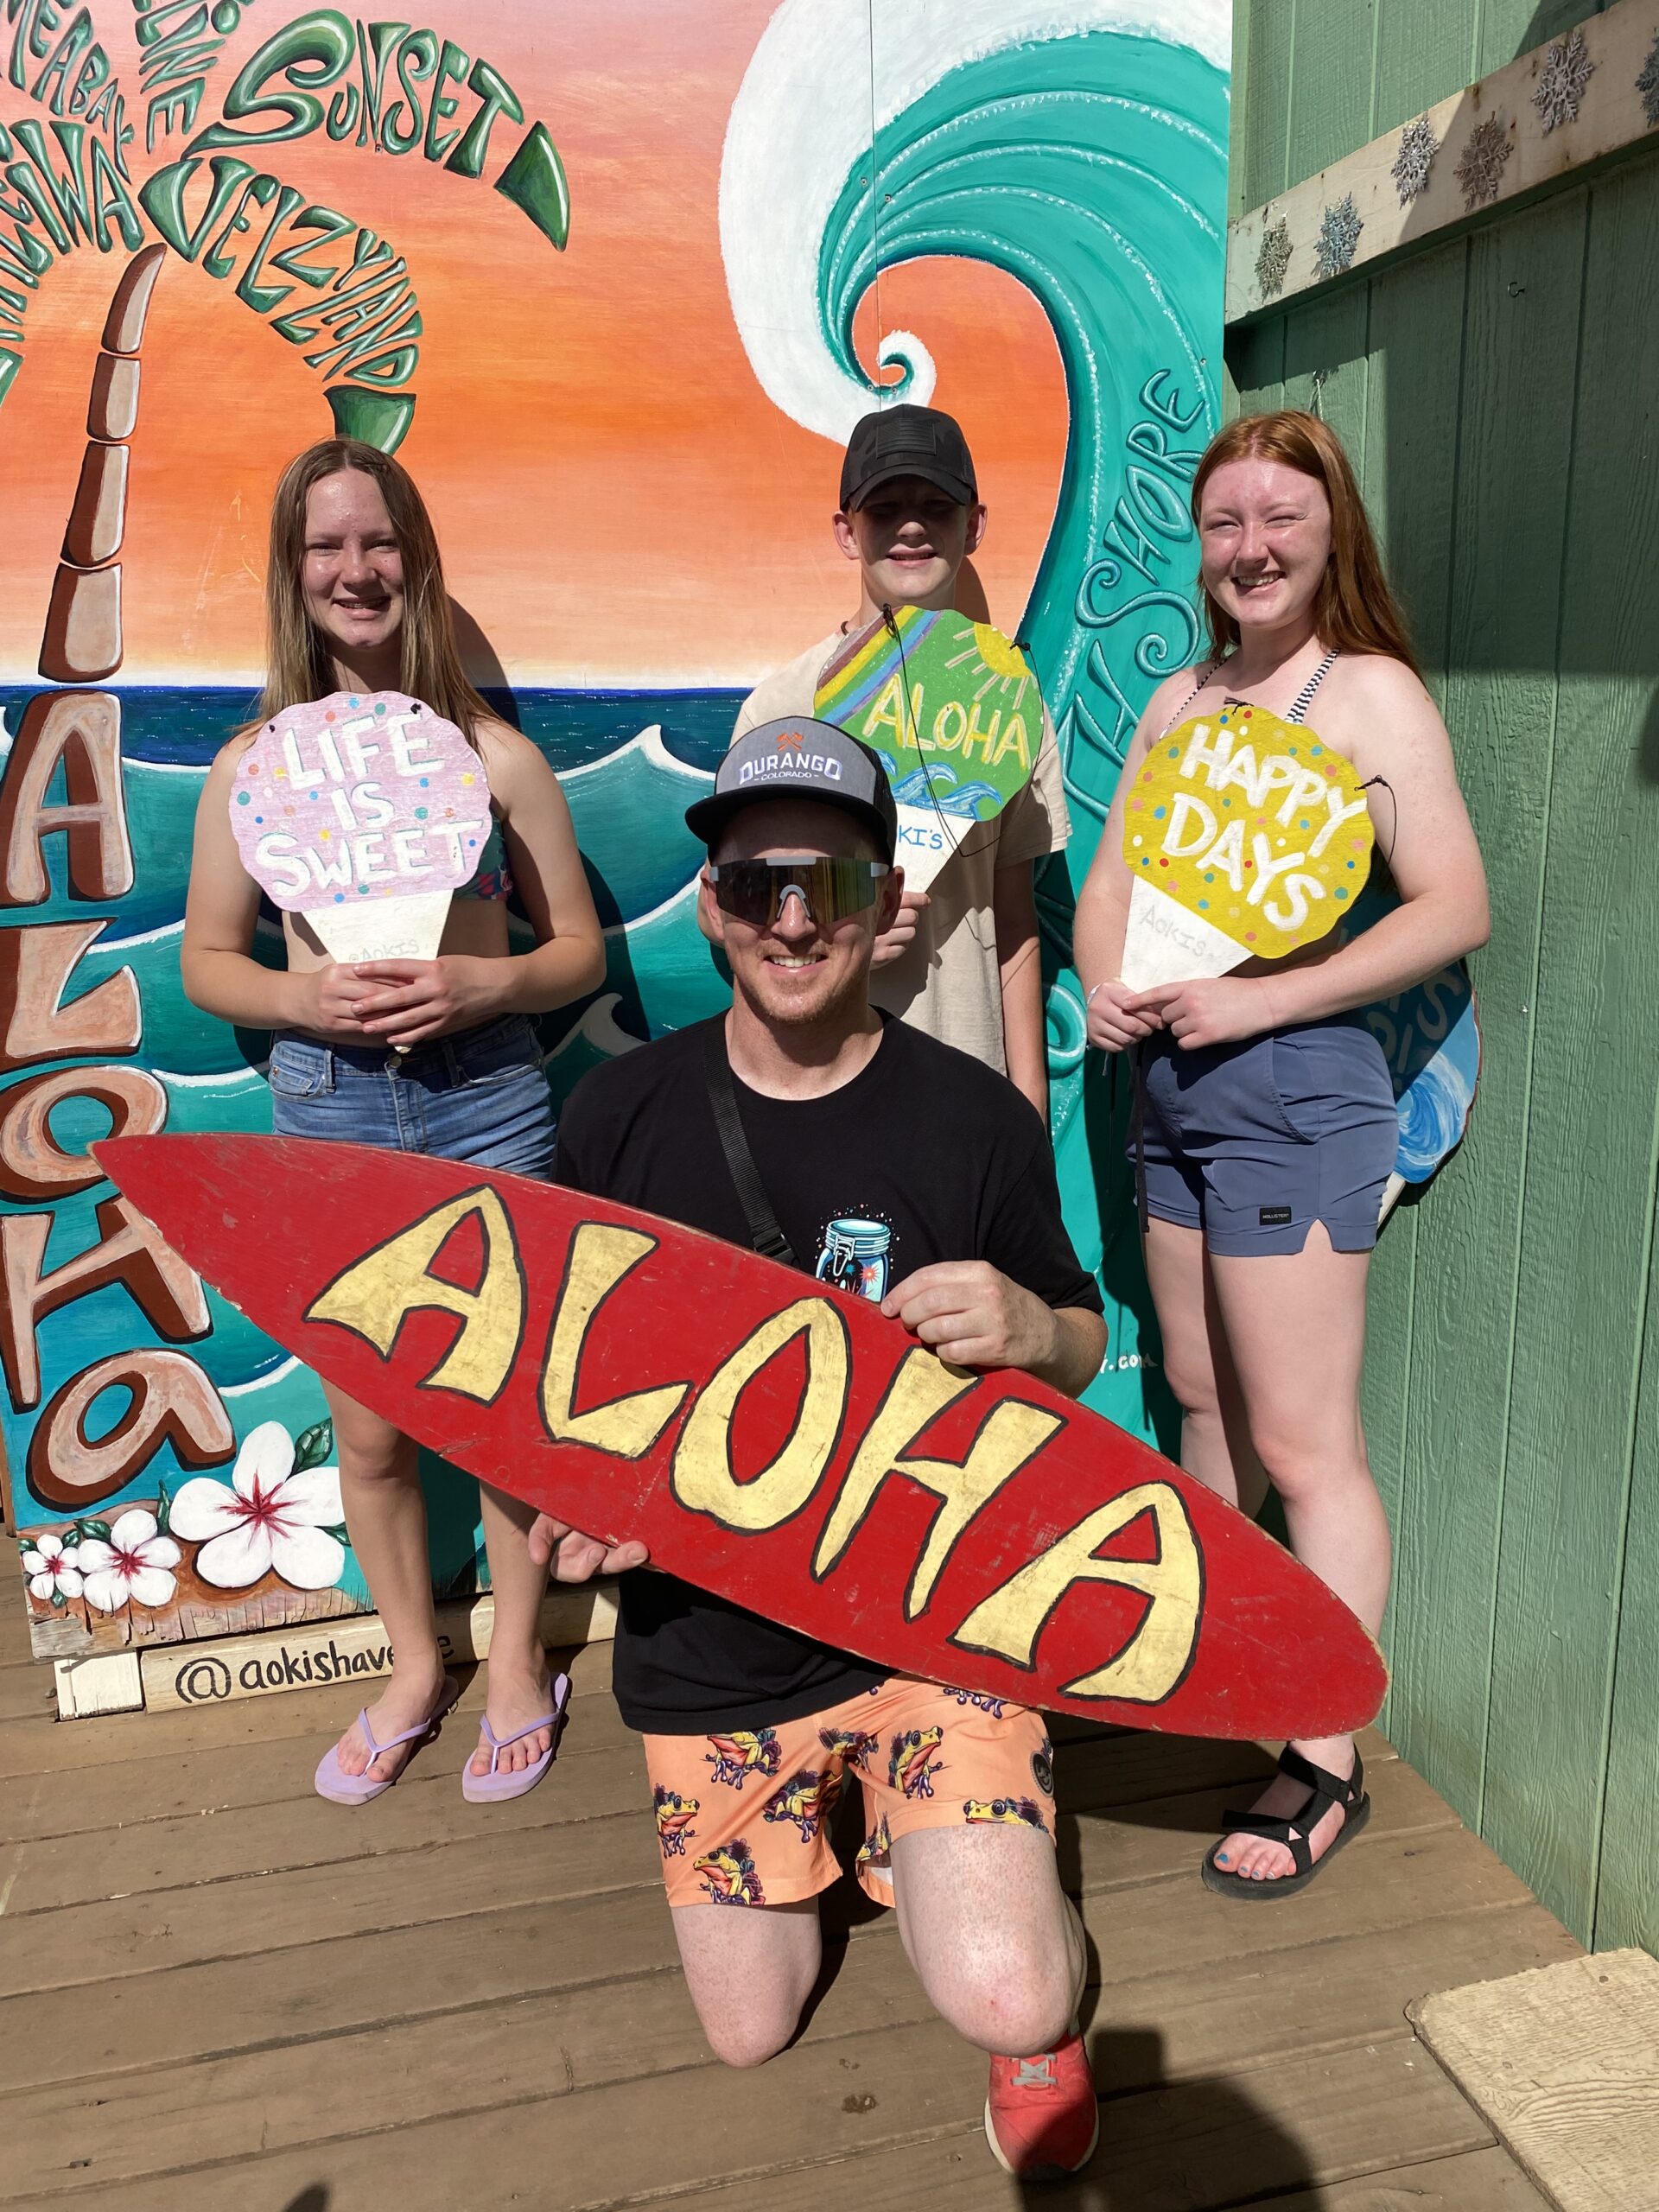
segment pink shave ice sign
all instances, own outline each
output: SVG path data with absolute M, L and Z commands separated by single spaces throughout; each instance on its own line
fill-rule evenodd
M 334 960 L 435 957 L 452 894 L 475 876 L 491 829 L 489 791 L 482 761 L 457 727 L 401 692 L 339 693 L 286 709 L 254 737 L 238 765 L 229 808 L 243 865 L 280 909 L 303 916 Z

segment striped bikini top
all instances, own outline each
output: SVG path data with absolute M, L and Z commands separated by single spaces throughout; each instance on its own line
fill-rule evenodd
M 1329 652 L 1301 688 L 1292 705 L 1282 719 L 1293 724 L 1301 724 L 1322 682 L 1339 655 L 1339 648 Z M 1160 736 L 1166 735 L 1185 716 L 1193 702 L 1217 671 L 1227 664 L 1223 661 L 1213 660 L 1204 664 L 1198 671 L 1198 681 L 1182 705 L 1166 724 Z

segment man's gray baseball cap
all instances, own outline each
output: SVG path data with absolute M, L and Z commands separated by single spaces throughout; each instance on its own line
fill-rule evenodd
M 841 809 L 863 823 L 876 838 L 880 857 L 891 865 L 896 845 L 896 809 L 886 769 L 876 753 L 839 727 L 810 717 L 772 720 L 744 735 L 731 747 L 720 765 L 714 791 L 686 810 L 686 824 L 712 852 L 728 821 L 742 808 L 760 800 L 787 797 L 817 800 Z

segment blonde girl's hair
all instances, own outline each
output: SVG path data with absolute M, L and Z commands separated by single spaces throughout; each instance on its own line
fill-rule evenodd
M 378 485 L 401 556 L 405 603 L 401 634 L 400 688 L 461 728 L 475 747 L 478 724 L 495 717 L 461 667 L 436 538 L 427 508 L 409 472 L 397 460 L 362 441 L 338 438 L 315 443 L 289 464 L 277 486 L 272 504 L 266 582 L 267 676 L 251 729 L 292 705 L 327 696 L 337 688 L 329 643 L 306 612 L 301 581 L 306 540 L 308 495 L 317 483 L 341 471 L 360 471 Z
M 1191 503 L 1195 524 L 1198 524 L 1205 484 L 1217 467 L 1231 461 L 1259 459 L 1281 464 L 1322 484 L 1332 515 L 1332 550 L 1314 605 L 1315 632 L 1327 648 L 1347 653 L 1382 655 L 1399 660 L 1422 678 L 1405 617 L 1390 586 L 1352 469 L 1339 439 L 1325 423 L 1306 411 L 1286 410 L 1239 418 L 1220 432 L 1204 453 L 1193 479 Z M 1238 626 L 1205 588 L 1205 610 L 1213 658 L 1220 660 L 1239 643 Z

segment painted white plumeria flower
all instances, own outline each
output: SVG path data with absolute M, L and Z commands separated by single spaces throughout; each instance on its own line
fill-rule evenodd
M 338 1581 L 344 1565 L 345 1548 L 329 1529 L 344 1520 L 338 1469 L 329 1465 L 296 1470 L 294 1441 L 280 1422 L 257 1425 L 243 1441 L 229 1484 L 200 1477 L 184 1484 L 172 1501 L 169 1526 L 178 1534 L 201 1543 L 193 1564 L 200 1579 L 219 1588 L 246 1588 L 273 1569 L 289 1586 L 307 1591 L 331 1587 Z
M 32 1595 L 40 1601 L 50 1602 L 56 1594 L 67 1600 L 81 1596 L 83 1579 L 78 1547 L 67 1545 L 61 1535 L 49 1533 L 40 1535 L 22 1553 L 22 1564 Z
M 159 1534 L 156 1516 L 148 1510 L 134 1508 L 122 1514 L 112 1525 L 109 1540 L 88 1537 L 77 1547 L 76 1560 L 87 1603 L 102 1612 L 113 1613 L 134 1601 L 150 1610 L 164 1605 L 174 1595 L 176 1578 L 169 1570 L 180 1562 L 181 1548 L 170 1536 Z

